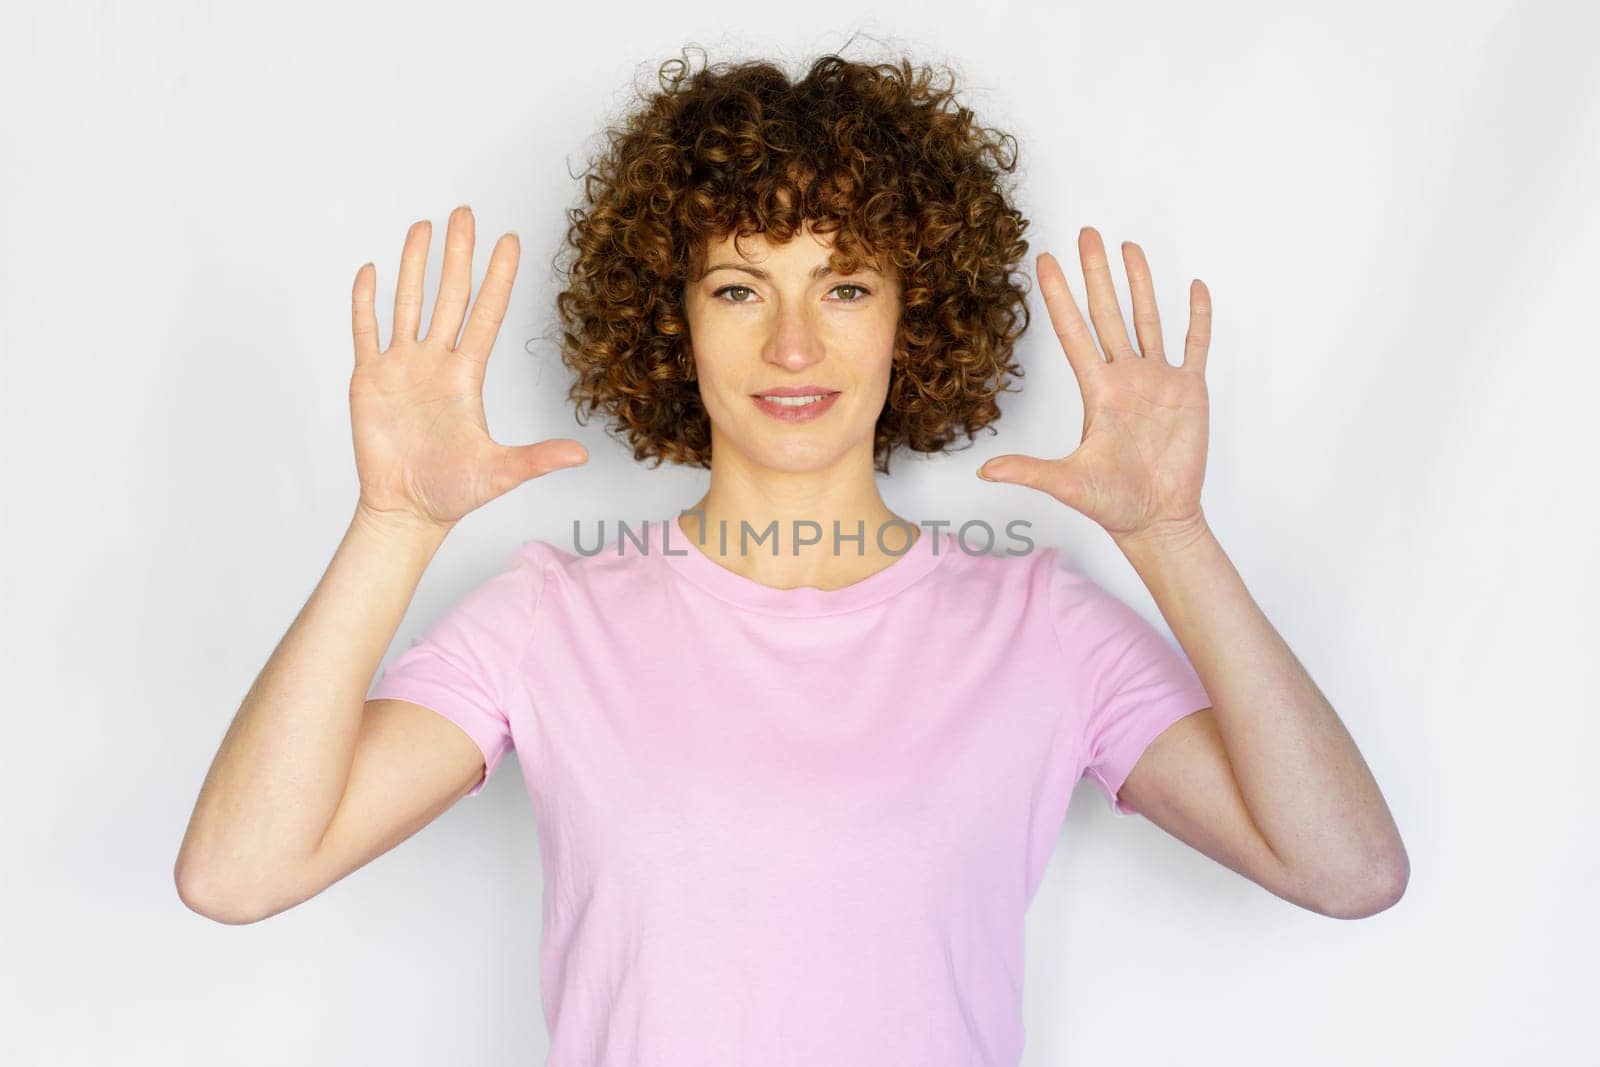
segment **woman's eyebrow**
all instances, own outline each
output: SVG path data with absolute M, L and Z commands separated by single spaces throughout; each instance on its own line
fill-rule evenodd
M 731 262 L 717 264 L 706 269 L 702 277 L 718 270 L 734 270 L 741 271 L 762 279 L 769 279 L 769 272 L 750 266 Z M 830 264 L 824 263 L 813 269 L 810 276 L 814 278 L 819 278 L 833 272 Z M 872 268 L 864 266 L 855 273 L 866 273 L 871 272 Z

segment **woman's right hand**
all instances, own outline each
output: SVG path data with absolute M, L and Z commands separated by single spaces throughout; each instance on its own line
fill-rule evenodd
M 372 518 L 448 529 L 469 512 L 526 481 L 554 470 L 587 463 L 587 450 L 577 441 L 560 437 L 522 446 L 501 446 L 488 435 L 481 401 L 485 366 L 507 308 L 519 257 L 518 237 L 508 232 L 496 244 L 463 334 L 461 328 L 470 291 L 474 225 L 470 209 L 462 205 L 451 214 L 446 236 L 441 281 L 426 336 L 417 338 L 431 225 L 426 219 L 412 225 L 405 240 L 397 282 L 393 328 L 389 349 L 380 352 L 374 301 L 377 269 L 370 262 L 358 269 L 353 290 L 354 373 L 350 385 L 352 427 L 360 487 L 358 512 Z

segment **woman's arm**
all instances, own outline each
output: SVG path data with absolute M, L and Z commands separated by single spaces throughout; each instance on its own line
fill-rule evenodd
M 303 876 L 345 793 L 362 722 L 366 691 L 432 557 L 446 534 L 443 528 L 370 516 L 359 507 L 327 570 L 249 690 L 222 741 L 199 794 L 174 869 L 181 899 L 193 910 L 225 922 L 248 922 L 280 908 L 280 902 L 298 895 Z M 476 780 L 481 755 L 464 735 L 459 740 L 419 749 L 414 775 L 435 784 L 436 796 L 414 800 L 441 811 Z M 440 739 L 459 731 L 441 719 Z
M 1085 226 L 1077 239 L 1094 334 L 1079 311 L 1059 262 L 1049 253 L 1039 256 L 1039 282 L 1053 326 L 1084 397 L 1083 439 L 1071 454 L 1054 460 L 1016 454 L 992 458 L 978 472 L 983 478 L 1037 488 L 1102 525 L 1137 568 L 1215 705 L 1176 722 L 1153 741 L 1119 789 L 1123 800 L 1185 841 L 1282 896 L 1332 916 L 1368 915 L 1397 901 L 1410 875 L 1407 855 L 1378 787 L 1336 714 L 1251 597 L 1205 520 L 1201 498 L 1209 429 L 1208 364 L 1213 312 L 1209 290 L 1198 278 L 1190 284 L 1190 320 L 1181 364 L 1168 363 L 1148 261 L 1139 245 L 1123 242 L 1138 348 L 1128 336 L 1100 234 Z
M 466 206 L 453 211 L 446 237 L 440 285 L 426 334 L 419 337 L 430 223 L 420 220 L 407 233 L 398 273 L 391 345 L 380 351 L 374 302 L 376 271 L 369 262 L 358 269 L 351 297 L 355 365 L 350 390 L 353 441 L 360 485 L 356 514 L 326 573 L 247 694 L 206 776 L 174 867 L 178 891 L 190 908 L 224 921 L 249 922 L 293 905 L 408 836 L 478 781 L 483 755 L 465 732 L 426 709 L 395 710 L 396 701 L 364 701 L 368 686 L 429 561 L 448 532 L 466 514 L 530 479 L 587 461 L 586 449 L 569 438 L 505 447 L 489 437 L 481 405 L 486 361 L 507 310 L 520 250 L 514 234 L 498 240 L 463 332 L 471 286 L 474 222 Z
M 1203 524 L 1117 542 L 1148 588 L 1213 701 L 1210 721 L 1180 722 L 1158 737 L 1127 778 L 1119 794 L 1128 804 L 1173 834 L 1283 896 L 1330 916 L 1364 917 L 1386 909 L 1402 897 L 1410 872 L 1406 850 L 1380 789 L 1340 718 L 1255 601 L 1210 528 Z

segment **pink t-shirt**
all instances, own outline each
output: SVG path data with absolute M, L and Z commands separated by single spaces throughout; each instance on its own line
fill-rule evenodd
M 924 529 L 911 548 L 886 568 L 844 589 L 773 589 L 722 568 L 669 519 L 649 524 L 591 557 L 532 540 L 514 551 L 507 569 L 471 592 L 390 663 L 368 695 L 423 704 L 456 723 L 481 747 L 489 776 L 514 749 L 538 824 L 544 879 L 541 987 L 554 1067 L 768 1065 L 1016 1065 L 1021 1059 L 1025 913 L 1053 849 L 1074 784 L 1087 774 L 1121 815 L 1134 814 L 1115 795 L 1141 753 L 1167 725 L 1211 703 L 1183 652 L 1132 609 L 1068 566 L 1051 547 L 1018 556 L 967 555 L 953 534 Z

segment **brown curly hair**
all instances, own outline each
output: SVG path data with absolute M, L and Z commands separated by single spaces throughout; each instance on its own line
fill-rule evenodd
M 705 242 L 761 232 L 781 244 L 810 224 L 814 233 L 835 235 L 830 263 L 843 274 L 870 262 L 901 279 L 902 304 L 887 399 L 875 429 L 874 463 L 884 474 L 897 447 L 932 454 L 998 420 L 997 396 L 1024 372 L 1011 356 L 1029 321 L 1023 277 L 1013 271 L 1029 246 L 1022 236 L 1027 224 L 1000 183 L 1017 165 L 1014 136 L 975 125 L 973 111 L 955 102 L 955 75 L 941 87 L 927 65 L 856 63 L 832 54 L 816 59 L 798 82 L 765 60 L 693 70 L 687 59 L 669 59 L 656 70 L 659 84 L 621 124 L 604 131 L 608 147 L 583 176 L 585 206 L 571 209 L 557 273 L 566 287 L 557 295 L 563 363 L 576 375 L 568 393 L 582 423 L 598 409 L 609 417 L 608 431 L 625 433 L 636 458 L 710 467 L 712 428 L 695 380 L 682 288 L 699 274 Z

